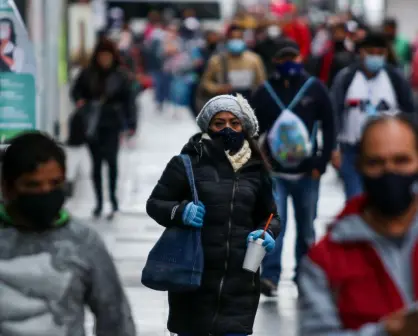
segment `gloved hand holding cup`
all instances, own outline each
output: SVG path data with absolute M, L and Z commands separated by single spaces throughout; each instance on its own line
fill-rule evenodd
M 255 273 L 257 272 L 267 252 L 271 252 L 275 246 L 275 241 L 273 237 L 266 231 L 272 219 L 273 215 L 271 215 L 268 221 L 264 230 L 257 230 L 250 233 L 247 240 L 248 242 L 248 246 L 245 257 L 243 265 L 243 269 Z

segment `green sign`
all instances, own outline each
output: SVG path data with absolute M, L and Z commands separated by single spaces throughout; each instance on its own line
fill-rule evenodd
M 30 40 L 25 26 L 15 5 L 12 0 L 0 0 L 0 143 L 3 143 L 22 131 L 37 129 L 36 92 L 36 63 L 33 45 Z

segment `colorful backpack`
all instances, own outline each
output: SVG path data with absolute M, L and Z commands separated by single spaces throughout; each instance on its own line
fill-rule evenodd
M 264 86 L 281 110 L 280 116 L 276 120 L 273 126 L 267 136 L 267 142 L 270 148 L 272 157 L 284 168 L 296 168 L 304 160 L 312 156 L 312 153 L 317 134 L 318 122 L 315 122 L 313 131 L 311 135 L 304 123 L 292 110 L 300 101 L 308 89 L 315 81 L 315 77 L 310 77 L 305 83 L 289 105 L 286 107 L 267 81 L 264 84 Z

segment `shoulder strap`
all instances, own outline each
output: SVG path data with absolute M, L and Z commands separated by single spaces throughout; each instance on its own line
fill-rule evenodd
M 279 97 L 275 92 L 270 83 L 267 81 L 264 82 L 264 86 L 270 95 L 275 101 L 278 106 L 279 106 L 281 110 L 289 109 L 292 110 L 303 97 L 303 96 L 307 90 L 313 83 L 315 81 L 315 77 L 310 77 L 303 85 L 292 101 L 286 109 L 286 107 L 283 103 Z
M 193 201 L 196 205 L 199 202 L 197 190 L 195 185 L 195 181 L 193 171 L 192 164 L 189 155 L 188 155 L 183 154 L 179 156 L 182 158 L 185 168 L 187 176 L 191 190 L 193 199 Z
M 292 110 L 299 102 L 303 97 L 306 92 L 313 83 L 315 81 L 315 77 L 311 76 L 313 77 L 309 77 L 308 79 L 303 85 L 299 91 L 295 96 L 291 102 L 288 107 L 288 109 Z
M 286 108 L 282 101 L 281 100 L 275 92 L 270 83 L 268 82 L 270 81 L 265 81 L 263 85 L 269 94 L 273 99 L 279 107 L 281 110 L 285 110 Z
M 228 84 L 229 81 L 228 76 L 229 71 L 228 68 L 228 60 L 227 56 L 224 52 L 220 54 L 221 71 L 222 77 L 221 79 L 222 83 L 220 84 Z

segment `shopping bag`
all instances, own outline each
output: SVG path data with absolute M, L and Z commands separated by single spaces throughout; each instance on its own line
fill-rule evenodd
M 151 289 L 159 291 L 180 292 L 194 291 L 200 287 L 203 270 L 203 251 L 201 241 L 201 230 L 190 228 L 167 228 L 149 253 L 147 261 L 142 273 L 142 277 L 141 281 L 143 285 Z M 195 185 L 191 161 L 189 156 L 185 155 L 181 155 L 186 171 L 192 193 L 193 201 L 196 205 L 198 202 L 198 197 Z

